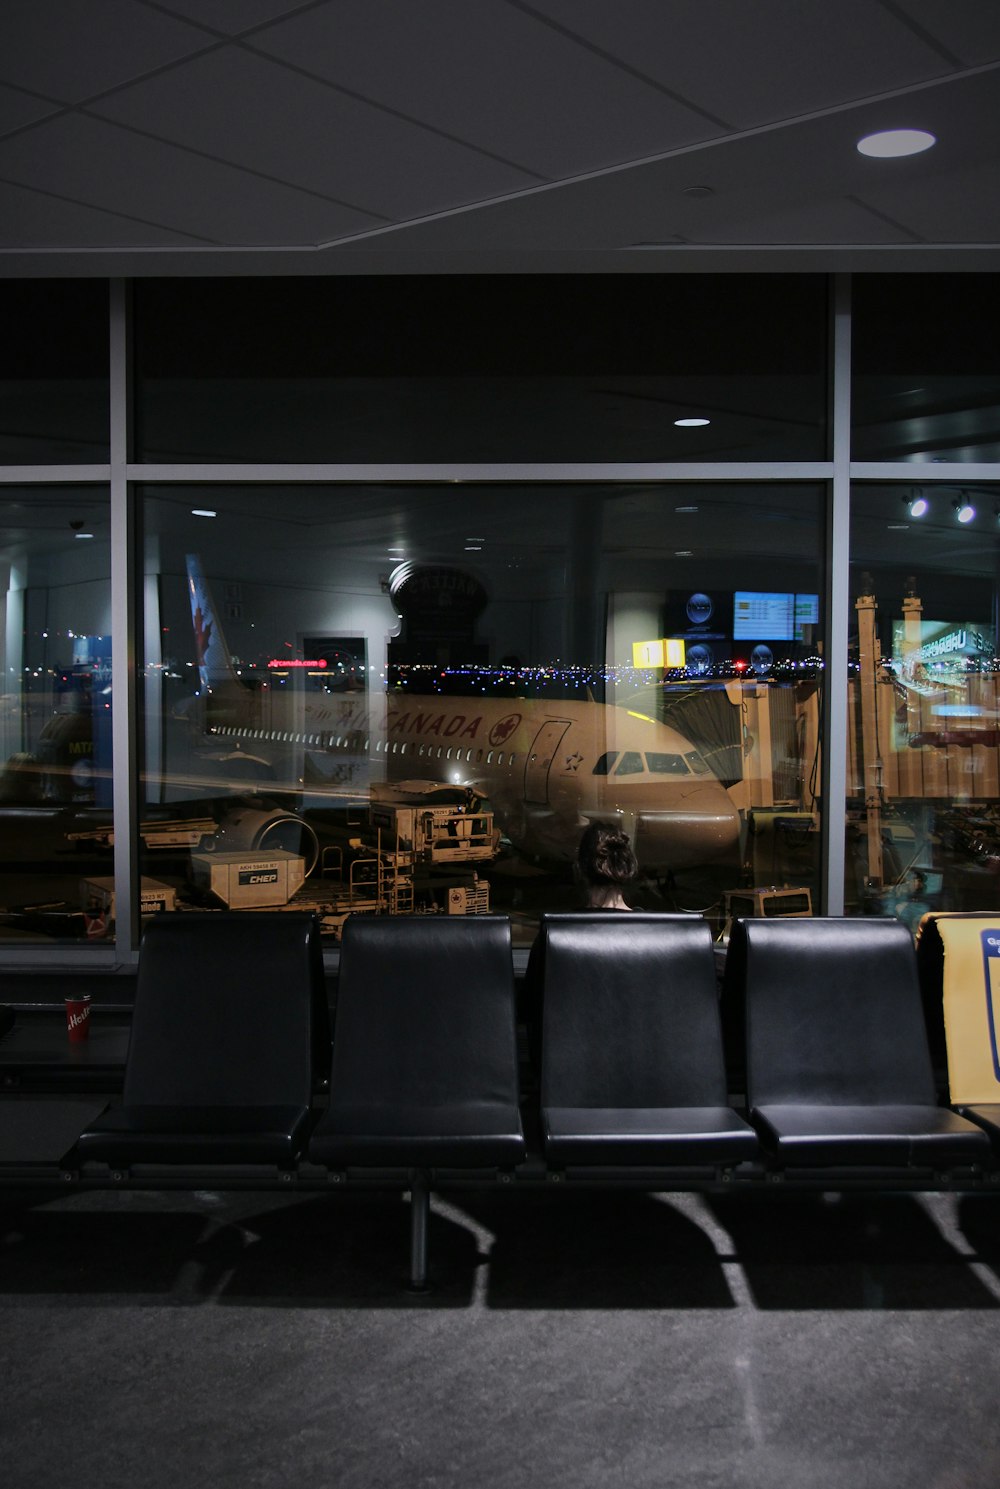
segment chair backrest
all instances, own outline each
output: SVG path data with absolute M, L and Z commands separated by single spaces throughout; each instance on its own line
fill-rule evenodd
M 513 967 L 510 922 L 504 916 L 446 917 L 351 917 L 346 921 L 342 943 L 331 1078 L 332 1100 L 344 1104 L 368 1104 L 379 1098 L 420 1106 L 482 1101 L 517 1103 L 518 1086 Z
M 749 1105 L 816 1103 L 840 1105 L 934 1104 L 935 1091 L 920 996 L 913 943 L 908 929 L 897 921 L 859 918 L 743 920 L 733 928 L 731 943 L 744 970 L 746 998 L 747 1091 Z
M 696 918 L 634 912 L 600 915 L 582 913 L 544 916 L 541 928 L 545 939 L 541 1092 L 543 1106 L 634 1108 L 725 1105 L 726 1091 L 711 931 L 707 923 Z
M 142 940 L 124 1088 L 125 1104 L 222 1106 L 297 1105 L 310 1101 L 316 1065 L 329 1049 L 328 1019 L 319 930 L 314 915 L 294 912 L 164 914 L 148 924 Z

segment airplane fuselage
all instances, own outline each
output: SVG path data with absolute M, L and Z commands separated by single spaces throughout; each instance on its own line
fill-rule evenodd
M 730 798 L 690 742 L 674 728 L 635 712 L 594 702 L 395 694 L 370 702 L 360 695 L 323 698 L 273 692 L 265 704 L 225 683 L 206 699 L 209 734 L 271 761 L 291 786 L 323 778 L 344 781 L 346 764 L 359 787 L 374 781 L 428 780 L 472 788 L 489 800 L 508 839 L 524 853 L 557 860 L 572 860 L 583 827 L 591 820 L 617 820 L 630 833 L 643 868 L 660 871 L 712 863 L 735 852 L 740 820 Z

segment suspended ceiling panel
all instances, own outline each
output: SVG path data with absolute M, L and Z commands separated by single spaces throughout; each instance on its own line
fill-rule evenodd
M 0 274 L 320 273 L 732 268 L 1000 268 L 1000 5 L 972 0 L 538 0 L 32 0 L 3 0 L 0 17 Z M 889 126 L 930 129 L 939 142 L 924 154 L 898 161 L 865 159 L 854 148 L 860 135 Z

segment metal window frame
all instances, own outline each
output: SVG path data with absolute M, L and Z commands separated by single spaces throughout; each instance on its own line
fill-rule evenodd
M 139 654 L 142 639 L 137 597 L 142 573 L 138 484 L 405 484 L 414 486 L 458 481 L 514 485 L 522 482 L 585 485 L 646 481 L 677 485 L 719 482 L 822 484 L 826 491 L 824 575 L 826 674 L 823 729 L 822 912 L 844 913 L 845 838 L 843 817 L 828 805 L 846 801 L 848 703 L 847 650 L 850 616 L 849 548 L 852 482 L 860 481 L 954 485 L 955 466 L 851 460 L 851 275 L 831 275 L 828 366 L 830 459 L 815 462 L 361 463 L 145 463 L 132 460 L 131 292 L 128 280 L 111 280 L 109 304 L 110 389 L 109 394 L 110 460 L 105 464 L 0 466 L 0 485 L 106 485 L 110 491 L 112 628 L 115 639 L 115 704 L 113 714 L 116 926 L 115 946 L 95 948 L 11 946 L 0 948 L 0 966 L 131 966 L 137 958 L 139 931 Z M 960 467 L 963 482 L 1000 482 L 1000 463 L 968 463 Z

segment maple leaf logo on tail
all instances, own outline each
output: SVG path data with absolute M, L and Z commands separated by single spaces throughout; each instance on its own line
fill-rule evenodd
M 218 622 L 218 615 L 199 556 L 189 554 L 186 559 L 191 616 L 200 680 L 203 688 L 210 688 L 227 680 L 235 680 L 235 672 L 231 656 L 223 633 Z
M 205 621 L 200 604 L 194 612 L 193 621 L 197 659 L 200 666 L 205 663 L 212 635 L 213 629 L 211 620 Z

